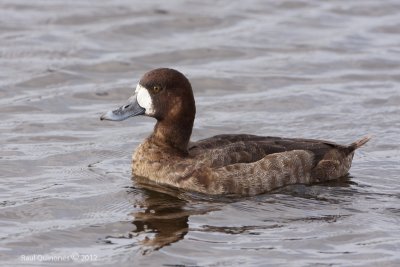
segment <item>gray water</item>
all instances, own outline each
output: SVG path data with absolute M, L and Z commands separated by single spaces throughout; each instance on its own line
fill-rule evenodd
M 179 1 L 88 1 L 0 0 L 0 207 L 0 262 L 2 266 L 94 265 L 117 266 L 400 266 L 400 261 L 400 143 L 400 5 L 399 1 Z M 173 67 L 186 74 L 192 83 L 197 103 L 197 117 L 192 138 L 196 140 L 223 133 L 249 133 L 263 135 L 327 139 L 347 144 L 366 134 L 373 134 L 373 139 L 356 153 L 349 177 L 331 183 L 287 188 L 268 194 L 236 199 L 214 198 L 174 191 L 165 192 L 160 188 L 145 188 L 131 180 L 130 159 L 132 152 L 152 130 L 155 121 L 150 118 L 134 118 L 120 123 L 99 121 L 100 114 L 123 103 L 129 97 L 142 74 L 156 67 Z

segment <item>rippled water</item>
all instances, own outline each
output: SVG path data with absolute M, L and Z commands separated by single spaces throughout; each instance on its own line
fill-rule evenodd
M 0 177 L 0 261 L 2 266 L 85 265 L 147 266 L 400 266 L 400 166 L 400 1 L 207 1 L 60 1 L 2 0 L 0 4 Z M 157 67 L 173 67 L 185 73 L 192 82 L 198 105 L 193 140 L 220 133 L 247 133 L 293 137 L 321 138 L 348 143 L 368 133 L 375 137 L 356 153 L 349 178 L 326 184 L 285 188 L 274 193 L 239 199 L 209 198 L 203 196 L 138 186 L 130 177 L 130 157 L 133 149 L 151 132 L 154 122 L 151 118 L 137 118 L 118 123 L 99 121 L 99 114 L 124 102 L 143 73 Z M 53 256 L 65 256 L 60 262 L 48 259 Z

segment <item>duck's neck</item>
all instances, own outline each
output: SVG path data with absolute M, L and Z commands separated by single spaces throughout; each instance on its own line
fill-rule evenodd
M 161 120 L 156 123 L 153 134 L 150 137 L 151 141 L 161 146 L 176 150 L 183 153 L 185 156 L 188 152 L 188 145 L 191 135 L 193 126 L 194 118 L 181 118 L 178 124 L 176 121 L 166 120 Z

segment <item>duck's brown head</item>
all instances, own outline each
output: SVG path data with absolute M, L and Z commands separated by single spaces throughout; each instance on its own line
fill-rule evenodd
M 157 124 L 151 137 L 154 141 L 186 152 L 192 129 L 195 116 L 195 103 L 190 82 L 183 74 L 173 69 L 163 68 L 159 68 L 150 71 L 143 75 L 136 87 L 134 95 L 129 98 L 128 103 L 115 110 L 109 111 L 101 116 L 100 120 L 110 120 L 117 121 L 124 120 L 130 117 L 141 115 L 145 115 L 157 119 Z

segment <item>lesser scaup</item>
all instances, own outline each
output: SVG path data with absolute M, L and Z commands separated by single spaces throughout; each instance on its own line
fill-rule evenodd
M 166 68 L 161 68 L 147 72 L 141 79 L 136 88 L 135 94 L 131 97 L 126 105 L 102 115 L 100 119 L 117 121 L 140 115 L 152 117 L 157 120 L 153 133 L 137 148 L 132 157 L 132 171 L 135 176 L 144 178 L 156 183 L 209 194 L 225 194 L 254 195 L 266 192 L 290 184 L 309 184 L 338 178 L 347 174 L 351 166 L 354 151 L 369 141 L 370 137 L 365 137 L 349 145 L 340 145 L 332 142 L 320 140 L 293 138 L 286 138 L 240 134 L 232 134 L 220 135 L 195 142 L 190 141 L 196 110 L 191 84 L 183 74 L 175 70 Z

